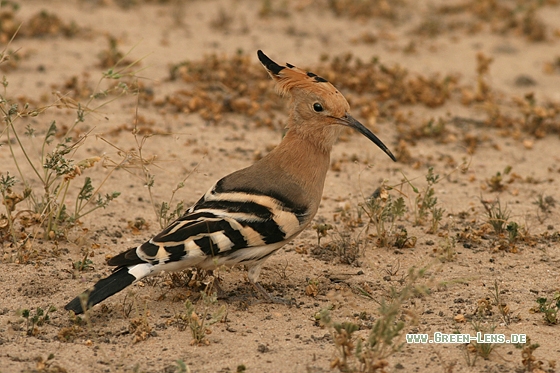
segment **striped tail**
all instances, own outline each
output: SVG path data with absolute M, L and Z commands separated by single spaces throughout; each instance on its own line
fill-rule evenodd
M 86 309 L 88 309 L 126 288 L 134 282 L 150 274 L 153 265 L 148 263 L 143 263 L 126 267 L 122 267 L 118 269 L 108 277 L 97 282 L 92 289 L 86 291 L 69 302 L 64 308 L 75 312 L 75 314 L 80 314 L 85 311 L 82 306 L 82 298 L 86 305 Z

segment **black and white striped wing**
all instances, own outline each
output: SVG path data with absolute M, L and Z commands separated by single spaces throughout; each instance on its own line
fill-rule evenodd
M 237 256 L 235 252 L 245 249 L 269 246 L 275 250 L 280 246 L 276 244 L 289 241 L 303 230 L 307 209 L 290 206 L 275 196 L 235 190 L 218 192 L 219 182 L 182 216 L 153 238 L 139 247 L 136 252 L 140 260 L 156 265 L 185 260 L 195 262 L 197 258 L 201 259 L 211 257 Z

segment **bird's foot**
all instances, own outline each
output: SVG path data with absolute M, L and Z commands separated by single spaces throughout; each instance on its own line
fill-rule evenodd
M 205 292 L 208 294 L 216 293 L 217 300 L 218 299 L 227 299 L 229 298 L 226 291 L 223 290 L 220 284 L 220 279 L 216 277 L 214 277 L 211 282 L 208 283 L 206 287 Z
M 263 299 L 259 301 L 255 302 L 257 303 L 264 302 L 268 303 L 281 304 L 290 306 L 294 304 L 295 304 L 295 299 L 288 299 L 280 297 L 276 297 L 269 294 L 262 286 L 262 285 L 257 282 L 253 283 L 252 281 L 251 283 L 253 286 L 262 297 Z

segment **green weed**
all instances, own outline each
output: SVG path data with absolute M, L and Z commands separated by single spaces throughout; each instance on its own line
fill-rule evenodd
M 488 186 L 492 192 L 500 192 L 506 189 L 506 185 L 504 183 L 504 177 L 510 173 L 512 169 L 512 167 L 510 166 L 506 166 L 503 171 L 503 172 L 498 171 L 495 175 L 486 180 L 486 182 Z
M 185 312 L 175 316 L 176 323 L 178 324 L 180 331 L 189 328 L 193 338 L 191 342 L 192 345 L 206 344 L 210 343 L 206 340 L 206 336 L 210 331 L 207 326 L 223 320 L 227 317 L 227 309 L 225 305 L 223 305 L 213 312 L 210 311 L 210 308 L 217 303 L 217 294 L 215 293 L 209 295 L 203 291 L 201 293 L 202 309 L 197 311 L 195 306 L 189 299 L 185 303 Z
M 541 224 L 547 219 L 552 211 L 556 204 L 555 199 L 551 196 L 544 196 L 542 193 L 537 196 L 537 199 L 532 203 L 538 206 L 537 213 L 537 218 Z
M 74 262 L 73 265 L 74 270 L 79 271 L 85 271 L 93 268 L 92 265 L 93 265 L 93 261 L 92 260 L 88 258 L 90 254 L 90 250 L 86 250 L 86 251 L 82 260 Z
M 53 306 L 49 306 L 46 311 L 40 307 L 37 307 L 34 314 L 28 309 L 24 309 L 21 311 L 21 315 L 26 321 L 26 334 L 31 336 L 32 335 L 37 335 L 39 331 L 38 327 L 42 326 L 50 321 L 49 313 L 56 311 L 56 308 Z
M 409 180 L 405 178 L 406 181 L 410 186 L 415 194 L 416 194 L 414 206 L 415 220 L 415 225 L 423 225 L 429 216 L 430 218 L 430 227 L 427 233 L 436 233 L 445 211 L 443 208 L 438 206 L 438 200 L 435 194 L 435 189 L 432 187 L 441 181 L 439 174 L 434 174 L 433 167 L 429 167 L 425 178 L 427 183 L 425 188 L 422 192 L 412 184 Z
M 533 311 L 539 312 L 543 313 L 543 317 L 546 323 L 550 325 L 555 325 L 560 323 L 560 319 L 558 316 L 558 312 L 560 309 L 560 292 L 555 292 L 552 299 L 541 297 L 537 298 L 538 307 L 533 309 Z
M 493 228 L 496 234 L 502 234 L 506 230 L 509 217 L 510 217 L 510 212 L 506 206 L 502 207 L 499 197 L 496 201 L 490 202 L 480 199 L 480 200 L 484 207 L 488 217 L 488 222 Z M 517 228 L 514 233 L 517 234 Z M 514 229 L 513 227 L 509 229 Z
M 4 93 L 0 95 L 0 114 L 5 127 L 0 134 L 10 151 L 13 165 L 17 171 L 18 180 L 8 174 L 2 174 L 1 185 L 3 202 L 7 202 L 7 217 L 14 245 L 18 240 L 14 232 L 14 220 L 10 209 L 23 199 L 29 199 L 32 212 L 39 213 L 44 239 L 57 239 L 65 236 L 66 231 L 74 226 L 82 217 L 106 206 L 121 193 L 115 192 L 103 195 L 100 190 L 109 175 L 95 189 L 90 177 L 86 177 L 75 198 L 74 208 L 70 210 L 65 201 L 70 197 L 72 184 L 89 169 L 102 159 L 96 156 L 77 161 L 75 157 L 77 151 L 88 140 L 89 132 L 75 138 L 72 133 L 92 114 L 119 98 L 130 93 L 130 87 L 120 79 L 127 77 L 133 77 L 136 73 L 130 69 L 139 61 L 132 62 L 123 68 L 115 67 L 122 61 L 117 61 L 114 67 L 105 72 L 97 84 L 94 92 L 84 104 L 77 102 L 71 98 L 58 93 L 56 102 L 45 107 L 30 108 L 28 104 L 21 106 L 10 99 L 7 94 L 8 80 L 3 81 Z M 45 134 L 40 134 L 33 125 L 42 114 L 53 107 L 63 107 L 75 110 L 77 116 L 72 124 L 63 126 L 64 130 L 54 120 L 47 124 Z M 23 192 L 15 195 L 12 190 L 17 181 L 23 184 Z M 101 86 L 112 81 L 117 83 L 109 83 L 109 88 L 101 90 Z M 36 143 L 37 136 L 41 140 Z M 41 187 L 31 187 L 37 184 Z
M 316 223 L 312 228 L 316 231 L 317 235 L 317 246 L 321 246 L 320 245 L 321 238 L 326 237 L 329 230 L 332 230 L 334 227 L 332 225 L 328 224 Z
M 440 254 L 439 259 L 443 262 L 450 262 L 456 260 L 457 253 L 455 249 L 456 245 L 456 240 L 454 236 L 447 235 L 444 241 L 440 244 L 438 249 L 434 250 Z
M 519 227 L 518 223 L 511 221 L 513 222 L 509 222 L 506 226 L 506 230 L 508 233 L 508 238 L 510 243 L 514 243 L 518 239 L 519 235 Z
M 330 366 L 342 372 L 352 372 L 367 373 L 382 370 L 389 364 L 385 359 L 400 349 L 403 345 L 403 331 L 406 325 L 403 308 L 404 302 L 412 296 L 426 290 L 418 285 L 418 281 L 425 276 L 425 269 L 416 270 L 411 267 L 404 281 L 405 285 L 399 290 L 392 287 L 388 298 L 381 301 L 378 310 L 379 316 L 366 338 L 362 339 L 354 334 L 360 328 L 356 324 L 349 322 L 340 323 L 333 320 L 329 310 L 324 309 L 319 313 L 318 318 L 321 324 L 331 329 L 337 354 Z
M 393 232 L 396 220 L 403 217 L 407 209 L 403 197 L 393 198 L 389 193 L 390 188 L 384 184 L 376 190 L 373 195 L 360 205 L 363 210 L 369 218 L 369 223 L 375 227 L 379 246 L 386 247 L 389 245 L 389 241 Z

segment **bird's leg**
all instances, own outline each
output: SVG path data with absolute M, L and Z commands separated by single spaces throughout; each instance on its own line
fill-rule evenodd
M 257 280 L 260 274 L 264 260 L 263 260 L 248 268 L 248 279 L 251 284 L 259 294 L 263 297 L 265 302 L 272 303 L 290 305 L 292 304 L 292 300 L 279 297 L 275 297 L 270 295 Z
M 216 294 L 217 299 L 227 299 L 228 297 L 227 293 L 222 289 L 221 285 L 221 281 L 217 276 L 213 276 L 212 280 L 207 284 L 205 291 L 206 293 L 211 294 L 215 292 Z
M 264 300 L 268 303 L 282 304 L 287 305 L 292 305 L 292 301 L 293 300 L 280 297 L 276 297 L 269 294 L 260 283 L 256 282 L 250 281 L 251 284 L 259 294 L 263 296 Z

